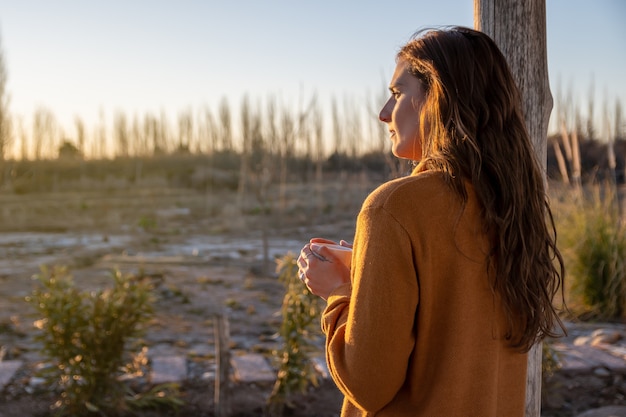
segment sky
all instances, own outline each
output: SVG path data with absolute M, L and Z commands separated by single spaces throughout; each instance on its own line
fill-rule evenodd
M 115 0 L 99 1 L 77 0 L 0 0 L 0 36 L 8 74 L 7 89 L 10 96 L 10 111 L 28 124 L 37 108 L 44 107 L 52 111 L 61 125 L 71 132 L 75 116 L 80 116 L 88 125 L 96 123 L 102 113 L 110 120 L 115 112 L 121 111 L 129 115 L 165 112 L 175 117 L 179 112 L 204 106 L 214 108 L 225 97 L 233 108 L 239 106 L 244 96 L 259 99 L 277 95 L 285 105 L 298 106 L 303 97 L 315 95 L 323 102 L 331 97 L 351 97 L 356 101 L 370 101 L 385 89 L 395 66 L 394 54 L 413 32 L 426 26 L 449 25 L 473 26 L 473 0 L 406 1 L 332 0 L 301 1 L 287 0 L 180 0 Z M 618 99 L 626 106 L 626 0 L 547 0 L 547 37 L 549 73 L 552 93 L 566 92 L 584 109 L 593 89 L 597 107 L 609 102 L 611 110 Z

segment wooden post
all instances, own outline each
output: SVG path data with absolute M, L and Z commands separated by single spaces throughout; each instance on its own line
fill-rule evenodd
M 527 127 L 536 153 L 545 175 L 547 160 L 547 132 L 549 119 L 553 104 L 552 96 L 550 92 L 547 65 L 546 30 L 546 11 L 545 0 L 474 0 L 474 27 L 492 37 L 505 56 L 522 94 L 522 105 Z M 542 344 L 537 344 L 530 351 L 528 357 L 528 369 L 526 393 L 526 417 L 539 417 L 541 409 L 541 386 Z
M 230 362 L 230 353 L 229 349 L 230 339 L 228 320 L 223 314 L 216 314 L 214 317 L 214 332 L 216 356 L 216 365 L 215 388 L 214 392 L 215 414 L 216 417 L 230 417 L 230 395 L 229 388 Z

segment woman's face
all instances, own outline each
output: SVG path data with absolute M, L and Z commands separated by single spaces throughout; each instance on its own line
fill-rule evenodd
M 422 156 L 422 139 L 420 129 L 419 113 L 426 99 L 426 92 L 421 81 L 408 71 L 408 64 L 403 60 L 399 60 L 389 86 L 392 95 L 381 110 L 379 116 L 380 121 L 387 123 L 392 143 L 392 152 L 396 157 L 418 161 Z

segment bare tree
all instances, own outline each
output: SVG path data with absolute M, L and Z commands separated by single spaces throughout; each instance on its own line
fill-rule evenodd
M 0 36 L 0 164 L 3 164 L 12 138 L 11 134 L 9 110 L 9 96 L 6 87 L 8 76 L 2 44 L 2 39 Z
M 616 137 L 611 130 L 611 125 L 610 121 L 608 105 L 606 100 L 603 105 L 603 125 L 604 139 L 607 144 L 607 157 L 612 184 L 616 184 L 616 164 L 615 145 L 615 141 Z
M 9 96 L 6 87 L 8 75 L 4 58 L 4 51 L 2 47 L 2 39 L 0 36 L 0 174 L 2 178 L 1 184 L 7 185 L 11 177 L 11 166 L 5 162 L 9 147 L 12 141 L 11 128 L 11 118 L 9 114 Z
M 360 146 L 362 139 L 362 133 L 360 116 L 359 111 L 359 107 L 348 97 L 344 97 L 344 117 L 343 117 L 345 125 L 344 144 L 346 152 L 352 159 L 356 160 L 357 156 L 361 150 Z
M 17 136 L 19 139 L 20 146 L 20 150 L 19 155 L 21 160 L 26 160 L 29 158 L 28 153 L 28 136 L 26 127 L 25 127 L 23 118 L 20 116 L 17 120 Z
M 616 98 L 615 105 L 615 112 L 614 117 L 615 123 L 614 132 L 616 140 L 619 139 L 624 139 L 624 132 L 623 134 L 624 125 L 621 102 L 619 98 Z
M 250 119 L 250 142 L 249 146 L 250 150 L 249 159 L 248 163 L 250 171 L 253 175 L 263 175 L 271 161 L 266 139 L 264 133 L 264 129 L 262 121 L 261 107 L 261 103 L 257 103 L 256 110 L 251 112 Z
M 283 108 L 280 118 L 279 127 L 278 144 L 280 155 L 280 176 L 279 195 L 280 209 L 283 210 L 286 208 L 286 194 L 288 170 L 288 162 L 292 155 L 293 155 L 296 129 L 296 122 L 292 114 L 287 109 Z
M 154 114 L 146 113 L 143 119 L 143 131 L 142 136 L 144 143 L 146 155 L 160 155 L 166 152 L 167 125 L 167 121 L 164 113 L 161 114 L 161 118 L 159 120 Z
M 215 153 L 219 149 L 219 145 L 218 141 L 219 137 L 218 126 L 211 110 L 207 105 L 202 111 L 203 127 L 204 129 L 202 134 L 200 135 L 203 141 L 206 141 L 207 153 L 211 155 Z
M 552 137 L 551 141 L 553 148 L 559 171 L 561 175 L 563 182 L 568 185 L 570 184 L 569 173 L 566 162 L 557 137 Z
M 178 114 L 178 140 L 177 151 L 182 152 L 190 152 L 193 141 L 193 113 L 191 109 L 189 109 Z
M 97 151 L 96 155 L 103 159 L 107 157 L 108 149 L 107 141 L 106 120 L 104 110 L 102 107 L 99 111 L 99 121 L 96 130 L 95 142 L 96 142 Z
M 577 126 L 579 122 L 579 114 L 577 110 L 575 113 L 574 127 L 571 130 L 570 141 L 571 139 L 572 157 L 572 179 L 576 194 L 580 197 L 582 194 L 581 167 L 580 148 L 578 132 Z
M 523 100 L 522 104 L 528 130 L 539 160 L 545 169 L 547 162 L 547 129 L 553 102 L 550 90 L 547 65 L 546 30 L 546 9 L 545 0 L 529 0 L 525 1 L 509 0 L 474 0 L 474 26 L 492 37 L 499 46 L 510 65 L 513 75 L 521 91 Z M 526 416 L 539 417 L 541 405 L 541 380 L 542 346 L 540 342 L 534 346 L 529 354 L 528 373 L 526 395 Z
M 57 125 L 56 120 L 51 111 L 44 107 L 38 107 L 34 113 L 32 134 L 33 138 L 34 152 L 34 156 L 35 160 L 41 160 L 44 156 L 44 150 L 48 151 L 47 157 L 52 157 L 52 149 L 54 149 Z
M 156 118 L 149 113 L 144 115 L 143 124 L 143 136 L 146 143 L 146 155 L 149 154 L 153 155 L 157 153 L 158 146 L 157 135 L 157 130 L 158 130 Z
M 332 124 L 334 147 L 333 152 L 337 153 L 341 153 L 343 135 L 343 131 L 341 117 L 339 113 L 337 102 L 335 96 L 331 100 L 331 110 Z
M 156 133 L 155 132 L 157 128 L 156 125 L 157 124 L 156 120 L 152 114 L 147 113 L 142 116 L 141 125 L 143 142 L 144 150 L 143 156 L 148 157 L 154 155 L 154 146 L 156 141 L 155 137 Z
M 171 149 L 170 144 L 170 128 L 168 118 L 166 112 L 162 109 L 160 113 L 160 118 L 158 124 L 157 134 L 156 139 L 157 137 L 158 147 L 154 149 L 160 151 L 157 153 L 167 153 Z
M 323 166 L 325 149 L 324 146 L 324 128 L 322 111 L 319 106 L 316 106 L 312 113 L 313 138 L 314 148 L 312 157 L 315 165 L 315 180 L 318 192 L 321 192 L 321 187 L 323 180 Z M 323 196 L 318 195 L 318 201 L 321 201 Z
M 587 138 L 590 140 L 594 140 L 596 137 L 596 132 L 594 119 L 595 99 L 595 82 L 593 76 L 590 83 L 588 95 L 588 101 L 587 124 Z
M 241 206 L 245 198 L 247 177 L 249 168 L 249 162 L 251 138 L 251 113 L 249 99 L 246 94 L 242 100 L 240 117 L 241 123 L 242 144 L 240 168 L 238 188 L 238 199 Z
M 571 125 L 571 111 L 572 105 L 571 88 L 568 88 L 567 98 L 563 99 L 563 95 L 560 82 L 557 86 L 556 103 L 556 119 L 560 133 L 561 143 L 563 147 L 563 151 L 565 152 L 565 159 L 563 169 L 566 169 L 568 172 L 562 173 L 564 180 L 567 178 L 566 182 L 569 184 L 569 167 L 572 165 L 572 148 L 568 133 L 568 120 Z M 558 146 L 558 142 L 554 143 Z
M 262 272 L 266 274 L 270 273 L 271 267 L 269 249 L 269 236 L 271 228 L 269 216 L 271 212 L 272 201 L 270 193 L 273 178 L 270 167 L 272 163 L 272 158 L 267 145 L 264 135 L 264 131 L 261 118 L 260 105 L 257 105 L 258 110 L 250 113 L 249 118 L 249 133 L 250 137 L 249 142 L 248 166 L 249 172 L 250 185 L 253 190 L 262 213 L 265 219 L 261 221 L 261 228 L 263 253 Z
M 129 136 L 130 134 L 130 150 L 131 154 L 138 158 L 145 155 L 147 150 L 144 134 L 139 116 L 135 113 L 131 124 L 130 131 Z
M 80 152 L 84 155 L 85 155 L 85 128 L 84 121 L 78 116 L 76 116 L 74 120 L 76 133 L 77 137 L 77 146 Z
M 139 183 L 142 177 L 143 163 L 143 159 L 148 153 L 148 149 L 145 132 L 138 116 L 136 112 L 133 118 L 132 125 L 129 132 L 130 152 L 134 157 L 134 179 L 135 183 Z
M 567 91 L 566 98 L 563 98 L 560 82 L 557 84 L 556 103 L 556 119 L 558 124 L 560 135 L 560 141 L 553 139 L 552 144 L 559 169 L 564 183 L 573 186 L 574 196 L 581 197 L 581 171 L 579 137 L 581 119 L 578 108 L 574 103 L 571 85 Z M 564 156 L 562 150 L 560 145 L 562 145 Z
M 129 132 L 127 118 L 125 113 L 120 111 L 115 114 L 114 120 L 114 135 L 116 146 L 116 156 L 125 157 L 129 157 Z
M 264 162 L 263 175 L 264 180 L 268 185 L 274 182 L 278 175 L 277 173 L 278 169 L 276 162 L 280 159 L 282 139 L 279 132 L 278 121 L 277 96 L 269 96 L 264 107 L 266 112 L 265 117 L 265 122 L 263 125 L 263 134 L 265 145 L 265 153 L 263 159 Z
M 301 138 L 308 122 L 308 116 L 315 105 L 317 99 L 314 95 L 305 107 L 303 104 L 303 96 L 301 96 L 301 100 L 299 112 L 295 116 L 284 107 L 280 117 L 279 130 L 279 141 L 278 143 L 280 155 L 280 177 L 279 198 L 281 211 L 286 208 L 286 193 L 288 174 L 288 162 L 296 153 L 296 139 Z
M 268 98 L 266 106 L 266 116 L 265 135 L 267 143 L 268 152 L 272 155 L 278 154 L 278 143 L 279 139 L 278 137 L 277 114 L 277 100 L 275 96 L 272 96 Z
M 221 148 L 224 150 L 229 151 L 233 149 L 232 136 L 232 125 L 230 108 L 227 99 L 223 98 L 220 103 L 219 108 L 219 115 L 221 131 L 221 140 L 222 144 Z

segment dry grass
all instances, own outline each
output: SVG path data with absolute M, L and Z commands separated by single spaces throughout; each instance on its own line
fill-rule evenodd
M 609 184 L 587 186 L 580 194 L 567 190 L 554 190 L 553 195 L 553 210 L 555 214 L 559 239 L 559 246 L 566 264 L 566 300 L 570 311 L 579 317 L 609 320 L 622 318 L 626 312 L 626 229 L 620 210 L 620 199 L 615 187 Z

